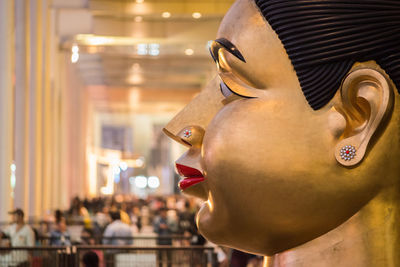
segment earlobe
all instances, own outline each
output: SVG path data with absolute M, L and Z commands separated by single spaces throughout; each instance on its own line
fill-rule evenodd
M 339 140 L 335 148 L 335 156 L 338 162 L 345 166 L 354 166 L 362 161 L 370 144 L 371 138 L 384 124 L 385 119 L 392 108 L 393 95 L 391 83 L 386 79 L 385 75 L 377 70 L 369 68 L 361 68 L 352 72 L 345 78 L 340 91 L 340 106 L 334 108 L 340 111 L 346 120 L 346 128 Z

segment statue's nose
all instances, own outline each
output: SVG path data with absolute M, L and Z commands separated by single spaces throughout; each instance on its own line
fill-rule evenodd
M 204 88 L 200 94 L 196 97 L 179 113 L 165 126 L 164 131 L 171 138 L 180 143 L 188 146 L 201 145 L 202 139 L 209 123 L 218 111 L 222 108 L 223 104 L 221 103 L 224 98 L 219 89 L 219 78 L 216 77 Z M 185 136 L 185 130 L 192 131 L 192 134 L 188 140 Z M 194 142 L 193 144 L 189 142 Z

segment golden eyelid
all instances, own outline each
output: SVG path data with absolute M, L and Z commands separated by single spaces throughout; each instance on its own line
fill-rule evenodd
M 229 88 L 232 91 L 236 94 L 240 96 L 250 98 L 254 98 L 262 96 L 265 92 L 262 90 L 257 89 L 248 85 L 239 78 L 236 76 L 231 72 L 220 72 L 219 75 L 221 79 Z

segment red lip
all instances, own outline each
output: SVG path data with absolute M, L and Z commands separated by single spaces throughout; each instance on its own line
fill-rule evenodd
M 175 164 L 178 172 L 180 176 L 184 177 L 184 180 L 180 181 L 179 184 L 180 189 L 183 190 L 187 189 L 187 188 L 204 181 L 205 180 L 203 175 L 199 170 L 183 165 L 179 164 Z

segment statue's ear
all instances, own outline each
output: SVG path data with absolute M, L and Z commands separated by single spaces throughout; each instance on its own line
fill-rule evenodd
M 376 70 L 368 68 L 361 68 L 350 73 L 343 82 L 340 93 L 340 105 L 335 108 L 345 117 L 346 123 L 346 127 L 340 140 L 335 149 L 335 156 L 338 162 L 345 166 L 353 166 L 359 163 L 364 157 L 372 137 L 384 124 L 385 117 L 391 111 L 393 103 L 393 92 L 391 84 L 386 78 L 384 74 Z

